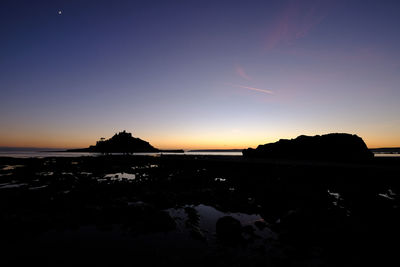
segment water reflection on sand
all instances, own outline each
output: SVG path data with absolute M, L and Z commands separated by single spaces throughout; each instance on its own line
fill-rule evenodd
M 221 218 L 225 216 L 230 216 L 239 221 L 243 227 L 249 226 L 254 228 L 254 233 L 261 238 L 266 239 L 270 238 L 275 239 L 277 238 L 277 235 L 271 230 L 267 227 L 261 229 L 257 227 L 252 227 L 259 222 L 265 223 L 263 218 L 258 214 L 249 214 L 237 212 L 224 212 L 217 209 L 211 206 L 201 204 L 194 206 L 189 205 L 179 208 L 173 208 L 167 210 L 170 214 L 175 220 L 180 231 L 184 231 L 187 227 L 188 216 L 187 211 L 185 211 L 188 207 L 192 208 L 198 213 L 199 217 L 198 226 L 205 235 L 209 240 L 215 239 L 216 229 L 216 222 Z

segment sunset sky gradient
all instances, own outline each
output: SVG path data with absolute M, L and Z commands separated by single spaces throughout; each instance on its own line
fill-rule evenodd
M 283 138 L 293 138 L 302 134 L 311 135 L 335 132 L 345 132 L 360 135 L 369 147 L 400 146 L 400 1 L 323 0 L 229 1 L 100 1 L 79 0 L 57 1 L 30 1 L 4 0 L 0 4 L 0 146 L 77 148 L 89 146 L 101 137 L 109 138 L 116 132 L 125 130 L 161 149 L 241 148 L 252 147 Z

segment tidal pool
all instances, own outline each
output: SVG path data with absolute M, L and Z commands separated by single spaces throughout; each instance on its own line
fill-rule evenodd
M 135 180 L 137 175 L 123 172 L 119 172 L 119 173 L 108 174 L 104 176 L 105 179 L 109 179 L 115 181 L 122 181 L 124 179 L 131 180 Z
M 257 214 L 250 214 L 235 212 L 223 212 L 211 206 L 201 204 L 196 206 L 192 206 L 188 205 L 181 208 L 173 208 L 167 210 L 171 216 L 176 220 L 177 226 L 180 231 L 185 231 L 185 228 L 187 228 L 188 214 L 185 208 L 193 208 L 197 212 L 198 216 L 198 227 L 204 234 L 208 239 L 214 239 L 216 232 L 216 222 L 221 218 L 225 216 L 230 216 L 237 220 L 241 223 L 243 227 L 250 226 L 254 228 L 254 234 L 258 236 L 263 239 L 277 239 L 277 234 L 275 233 L 267 227 L 260 229 L 254 225 L 258 222 L 265 223 L 263 218 Z

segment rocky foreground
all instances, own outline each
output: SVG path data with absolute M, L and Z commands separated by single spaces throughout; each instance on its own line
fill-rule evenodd
M 0 158 L 0 227 L 2 260 L 6 265 L 37 264 L 44 266 L 152 266 L 156 265 L 193 266 L 216 265 L 225 266 L 359 266 L 373 263 L 382 266 L 397 260 L 400 220 L 399 216 L 400 160 L 395 158 L 377 158 L 361 163 L 351 163 L 256 159 L 247 159 L 239 157 L 183 156 L 146 157 L 142 156 L 103 156 L 97 157 L 28 159 Z

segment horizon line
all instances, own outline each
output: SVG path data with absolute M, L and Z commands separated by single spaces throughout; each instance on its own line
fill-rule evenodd
M 56 151 L 60 150 L 83 149 L 88 147 L 78 147 L 80 148 L 74 147 L 41 147 L 33 146 L 35 147 L 29 146 L 0 146 L 0 151 L 3 150 L 9 149 L 20 150 L 25 149 L 36 150 L 34 149 L 41 150 L 45 150 L 47 149 Z M 192 151 L 196 151 L 217 150 L 241 150 L 246 149 L 252 147 L 247 146 L 243 148 L 237 148 L 233 147 L 229 148 L 181 148 L 158 148 L 156 149 L 163 150 L 177 150 Z M 393 146 L 373 147 L 369 147 L 367 146 L 368 149 L 372 149 L 393 148 L 399 148 L 400 150 L 400 146 Z

